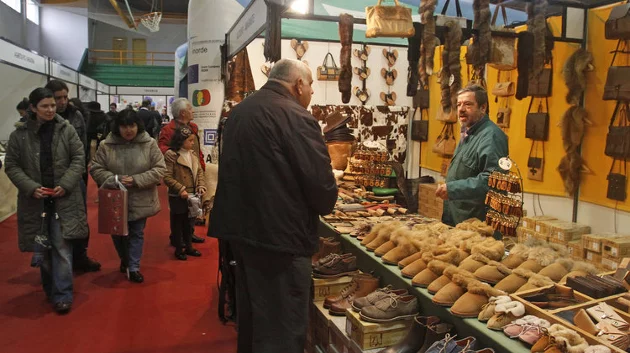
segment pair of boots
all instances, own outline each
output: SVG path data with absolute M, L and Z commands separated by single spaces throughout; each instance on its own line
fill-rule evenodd
M 435 343 L 444 339 L 447 334 L 451 333 L 453 326 L 449 324 L 440 322 L 439 318 L 435 316 L 416 316 L 413 322 L 410 330 L 403 340 L 394 346 L 385 349 L 378 352 L 379 353 L 425 353 Z

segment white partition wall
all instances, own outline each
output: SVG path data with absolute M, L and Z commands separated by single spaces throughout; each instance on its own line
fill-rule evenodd
M 47 76 L 40 74 L 31 72 L 15 67 L 6 64 L 0 63 L 0 76 L 4 82 L 11 82 L 11 85 L 0 85 L 0 111 L 3 111 L 0 115 L 0 141 L 4 141 L 8 140 L 10 134 L 14 129 L 14 124 L 18 121 L 20 117 L 15 108 L 20 101 L 25 97 L 27 97 L 32 90 L 38 87 L 43 87 L 47 81 Z

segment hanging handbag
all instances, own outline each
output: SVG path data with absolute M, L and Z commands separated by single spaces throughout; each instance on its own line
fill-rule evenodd
M 544 142 L 542 142 L 542 153 L 540 157 L 538 155 L 538 150 L 534 148 L 538 141 L 533 140 L 531 146 L 527 164 L 528 170 L 527 177 L 531 180 L 539 181 L 543 181 L 544 163 Z
M 415 96 L 414 96 L 412 100 L 413 106 L 415 108 L 425 109 L 429 109 L 430 103 L 430 95 L 428 87 L 422 86 L 424 85 L 419 85 L 418 89 Z
M 630 101 L 630 66 L 613 66 L 618 52 L 627 53 L 624 51 L 620 51 L 620 43 L 618 43 L 610 66 L 608 70 L 606 81 L 604 89 L 603 100 L 624 101 Z
M 338 81 L 341 69 L 337 65 L 330 51 L 325 57 L 322 65 L 317 67 L 317 79 L 321 81 Z M 331 62 L 329 64 L 329 57 Z
M 526 117 L 526 138 L 538 141 L 545 141 L 548 139 L 549 125 L 549 116 L 548 112 L 542 112 L 542 98 L 538 108 L 538 112 L 534 113 L 531 112 L 531 109 L 534 98 L 531 98 L 530 103 Z M 545 99 L 547 107 L 547 111 L 549 110 L 548 101 L 546 97 Z
M 552 92 L 552 68 L 544 68 L 539 75 L 535 76 L 531 73 L 529 77 L 528 92 L 528 96 L 535 97 L 547 97 L 551 96 Z
M 422 120 L 422 109 L 416 107 L 414 114 L 414 119 L 412 120 L 411 131 L 411 140 L 416 141 L 424 142 L 428 141 L 428 128 L 429 120 Z
M 457 143 L 453 131 L 453 124 L 444 124 L 443 128 L 440 134 L 436 140 L 436 142 L 432 148 L 432 151 L 437 154 L 445 156 L 453 156 Z
M 605 38 L 615 40 L 625 40 L 630 39 L 630 4 L 626 3 L 612 8 L 612 9 L 606 22 L 605 23 Z
M 439 121 L 452 124 L 452 123 L 456 123 L 458 120 L 457 108 L 452 107 L 449 112 L 444 112 L 442 105 L 440 103 L 439 107 L 438 112 L 436 116 L 436 120 Z
M 605 155 L 615 158 L 630 158 L 630 126 L 628 123 L 628 109 L 630 109 L 628 103 L 623 102 L 618 102 L 613 113 L 613 116 L 610 122 L 606 138 L 605 151 Z M 615 120 L 618 120 L 618 124 L 615 126 Z
M 103 234 L 120 235 L 128 236 L 128 192 L 126 188 L 118 179 L 116 174 L 114 184 L 117 189 L 112 189 L 101 187 L 98 191 L 99 204 L 98 209 L 98 232 Z
M 627 159 L 620 160 L 618 159 L 614 159 L 612 164 L 608 175 L 607 176 L 608 185 L 607 188 L 607 198 L 610 199 L 623 202 L 626 200 L 627 196 Z M 623 173 L 621 173 L 621 166 L 619 173 L 613 173 L 614 166 L 617 161 L 623 164 Z
M 498 70 L 507 71 L 513 70 L 517 68 L 516 32 L 512 29 L 506 28 L 507 24 L 506 8 L 502 5 L 496 5 L 491 22 L 491 27 L 493 31 L 492 38 L 489 61 L 487 65 Z M 504 26 L 498 28 L 495 26 L 498 15 L 499 8 L 501 8 Z
M 492 94 L 498 97 L 509 97 L 514 95 L 515 93 L 515 86 L 514 82 L 499 82 L 494 86 L 492 90 Z
M 497 126 L 504 128 L 509 128 L 510 124 L 511 112 L 511 108 L 507 106 L 507 101 L 505 102 L 506 106 L 504 107 L 499 107 L 497 113 L 497 118 L 496 122 Z
M 381 6 L 382 0 L 378 0 L 378 5 L 366 7 L 365 12 L 367 28 L 365 35 L 367 38 L 384 37 L 399 37 L 403 38 L 414 37 L 415 31 L 411 15 L 411 9 L 400 5 L 398 0 L 395 0 L 395 6 Z

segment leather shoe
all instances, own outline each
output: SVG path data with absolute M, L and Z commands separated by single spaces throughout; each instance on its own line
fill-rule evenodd
M 175 257 L 179 260 L 180 260 L 184 261 L 187 260 L 187 256 L 184 252 L 180 252 L 176 251 L 175 253 Z
M 120 269 L 119 267 L 121 273 L 126 273 L 127 269 L 128 268 L 126 264 L 121 261 L 120 265 Z
M 137 283 L 142 283 L 144 280 L 144 278 L 142 274 L 138 271 L 130 271 L 128 277 L 129 281 Z
M 59 314 L 67 314 L 71 309 L 72 303 L 70 302 L 59 302 L 54 304 L 54 310 Z
M 205 239 L 197 236 L 193 234 L 191 238 L 192 242 L 195 243 L 204 243 L 205 241 Z
M 86 256 L 85 258 L 77 260 L 74 265 L 74 269 L 78 271 L 89 272 L 96 272 L 100 270 L 101 268 L 101 264 L 95 260 L 90 258 Z
M 199 251 L 193 248 L 189 248 L 191 249 L 186 249 L 185 252 L 186 255 L 197 257 L 201 257 L 202 255 Z

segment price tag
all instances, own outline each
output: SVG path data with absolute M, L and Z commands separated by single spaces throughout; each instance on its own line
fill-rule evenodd
M 449 86 L 452 86 L 454 82 L 455 78 L 453 74 L 452 74 L 449 79 Z
M 511 160 L 509 158 L 505 157 L 504 157 L 500 159 L 498 163 L 500 168 L 501 168 L 506 171 L 508 171 L 512 168 L 513 164 Z

